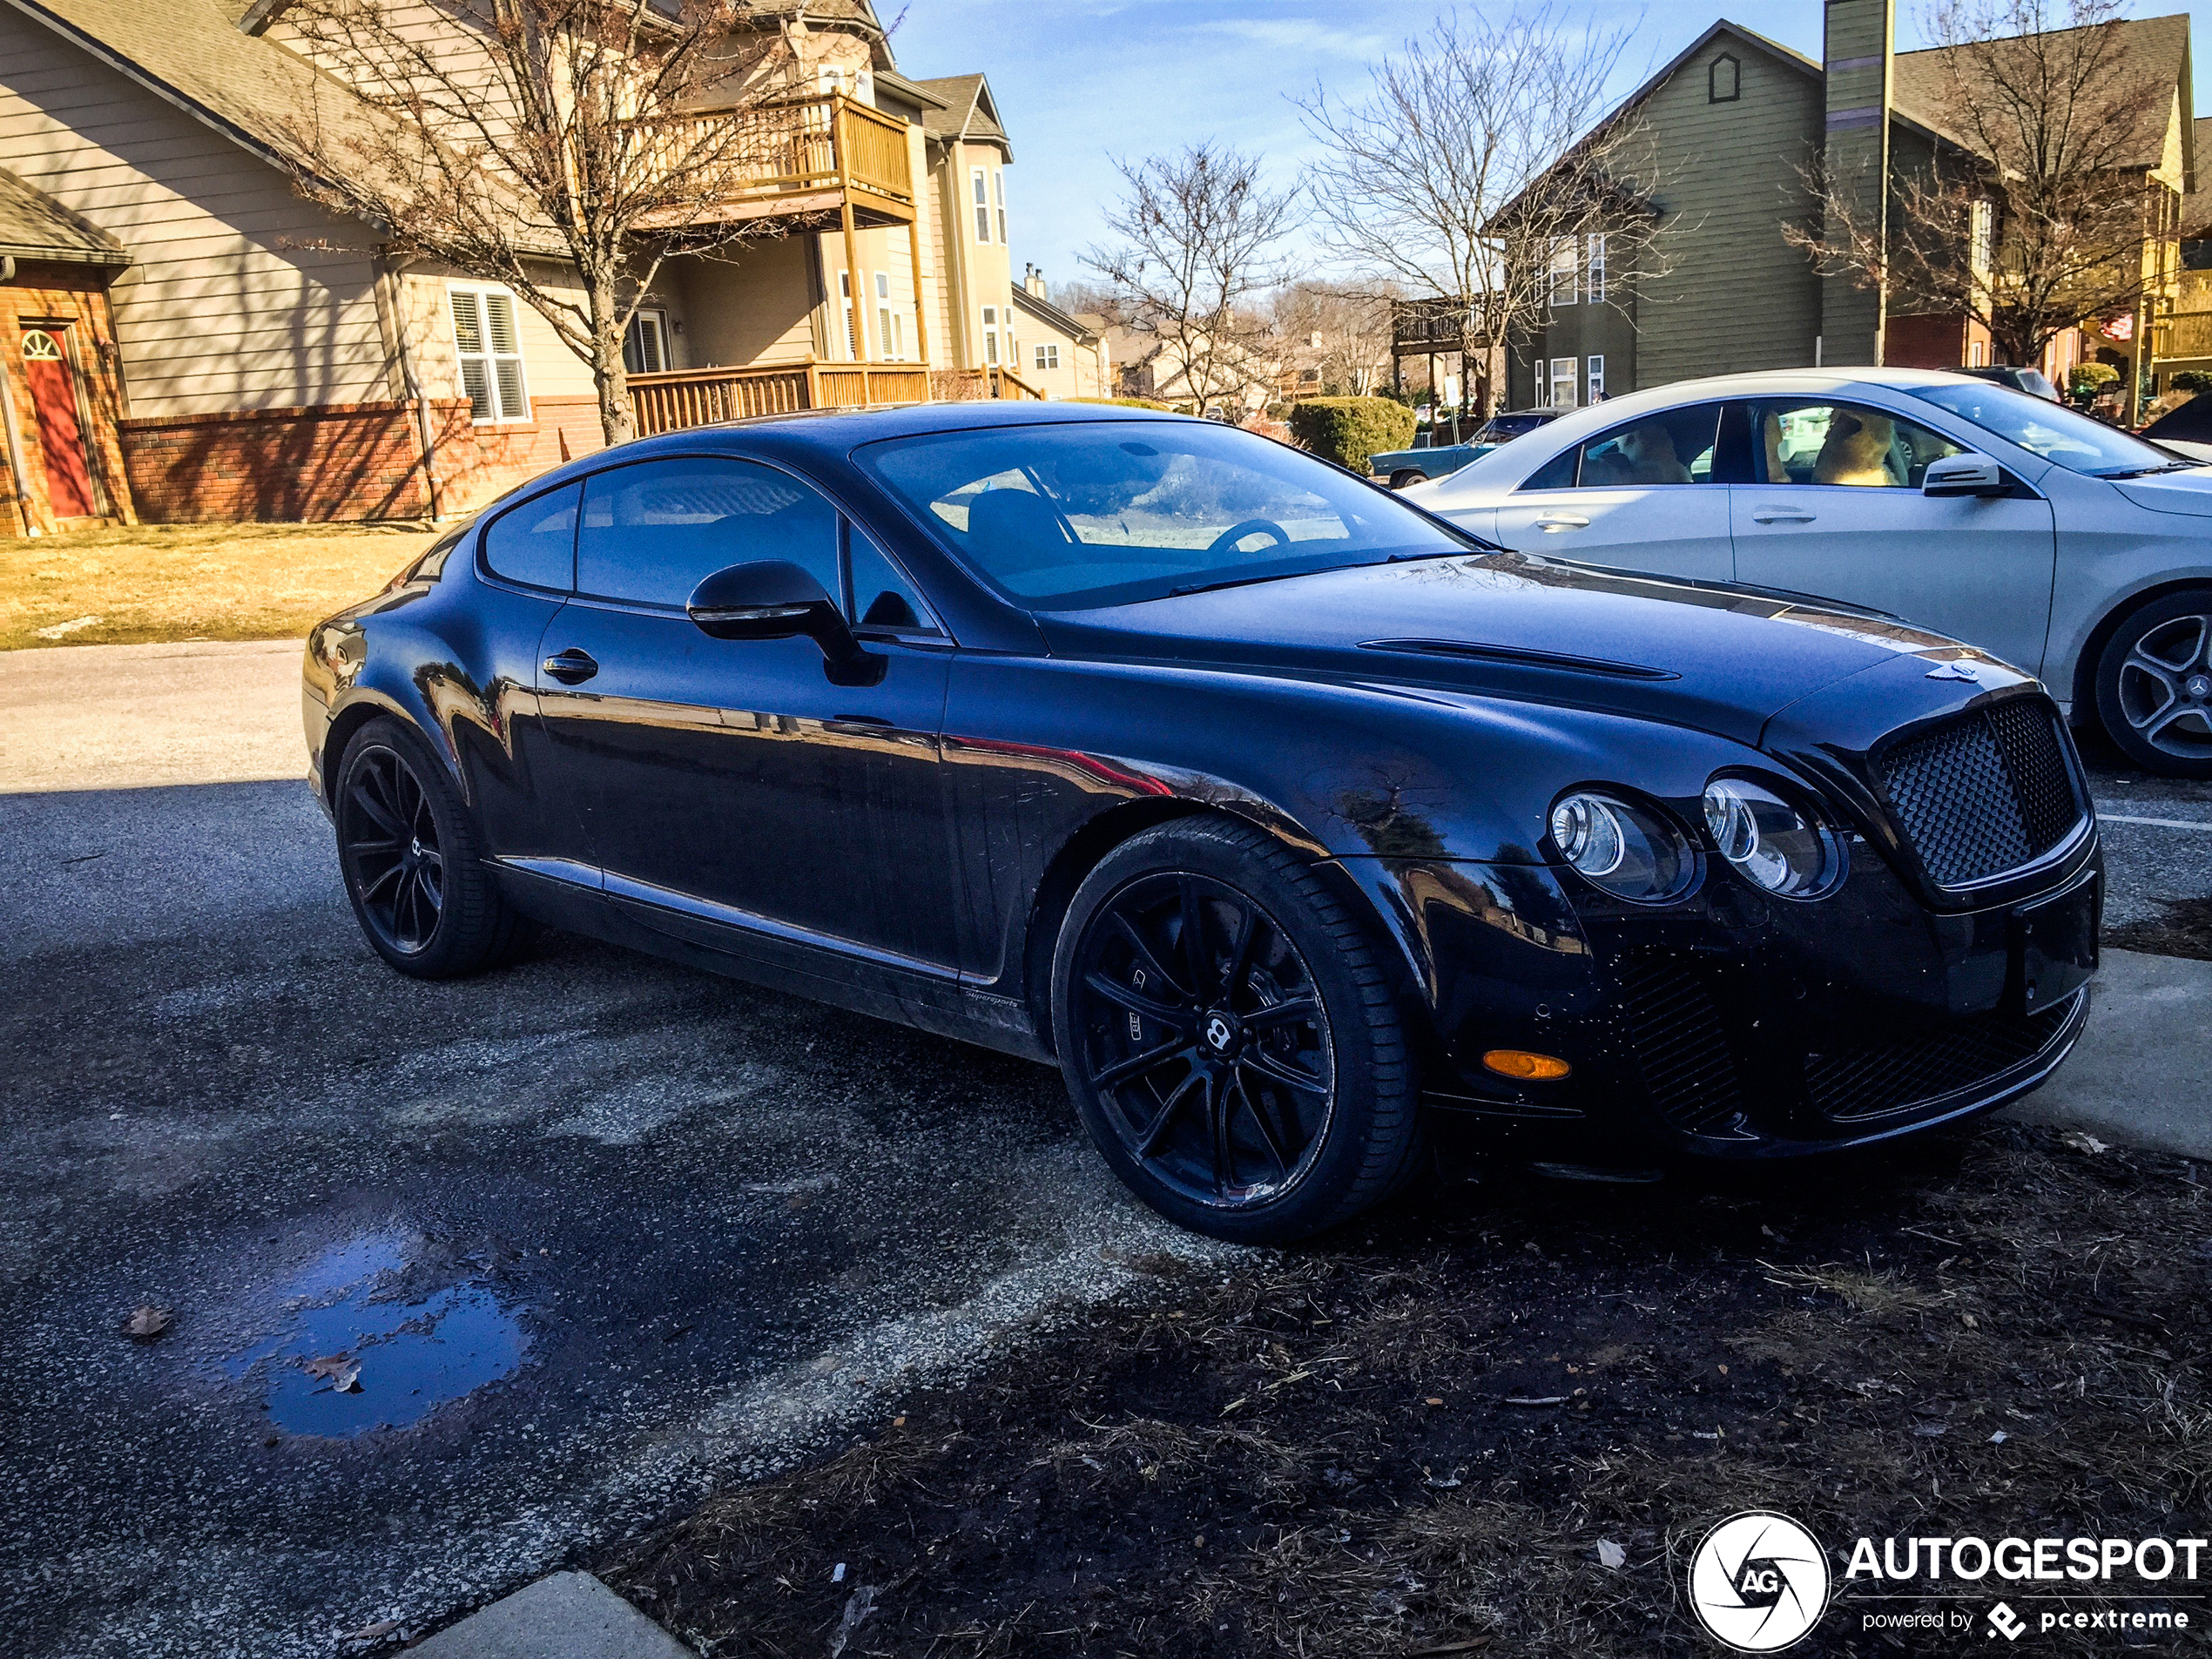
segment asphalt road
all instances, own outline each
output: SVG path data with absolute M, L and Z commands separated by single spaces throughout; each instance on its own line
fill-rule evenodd
M 1131 1281 L 1126 1263 L 1157 1250 L 1219 1257 L 1133 1205 L 1085 1149 L 1053 1072 L 584 942 L 554 939 L 515 969 L 460 985 L 423 986 L 385 971 L 361 944 L 336 881 L 326 826 L 301 784 L 294 645 L 90 647 L 0 655 L 0 1625 L 13 1656 L 334 1655 L 344 1634 L 392 1619 L 419 1633 L 732 1477 L 766 1469 L 894 1408 L 901 1389 L 978 1361 L 995 1343 Z M 2116 921 L 2155 912 L 2156 897 L 2212 894 L 2212 832 L 2108 822 Z M 2103 767 L 2096 788 L 2108 814 L 2212 824 L 2212 787 L 2157 784 Z M 138 1344 L 120 1327 L 141 1304 L 175 1310 L 167 1335 Z
M 293 645 L 63 649 L 0 655 L 0 1627 L 9 1656 L 332 1655 L 342 1635 L 391 1618 L 425 1630 L 731 1477 L 767 1468 L 894 1407 L 902 1388 L 974 1362 L 1008 1331 L 1080 1312 L 1150 1251 L 1211 1252 L 1130 1203 L 1083 1145 L 1055 1072 L 587 943 L 555 939 L 518 968 L 464 984 L 421 985 L 382 969 L 360 941 L 301 771 Z M 175 1310 L 168 1334 L 142 1345 L 119 1329 L 141 1304 Z M 344 1352 L 361 1368 L 345 1393 L 305 1362 Z

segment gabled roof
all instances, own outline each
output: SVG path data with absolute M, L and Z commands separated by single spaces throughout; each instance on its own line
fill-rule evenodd
M 132 256 L 118 241 L 7 170 L 0 168 L 0 256 L 118 268 L 132 264 Z
M 280 169 L 296 165 L 296 151 L 286 135 L 288 118 L 314 119 L 326 131 L 355 128 L 367 134 L 373 112 L 353 91 L 274 42 L 241 33 L 216 0 L 171 0 L 157 6 L 141 0 L 3 0 L 103 63 Z
M 916 81 L 913 84 L 946 100 L 944 110 L 926 111 L 924 125 L 926 137 L 934 140 L 995 144 L 1004 153 L 1006 160 L 1012 162 L 1010 145 L 1002 126 L 985 76 L 980 73 Z
M 1896 54 L 1892 106 L 1895 113 L 1965 148 L 1972 148 L 1950 130 L 1944 107 L 1953 81 L 1952 54 L 1993 47 L 2001 53 L 2009 42 L 2001 40 L 1966 47 L 1936 47 Z M 2134 20 L 2122 20 L 2103 25 L 2117 32 L 2117 72 L 2188 89 L 2190 77 L 2189 17 L 2185 14 Z M 2148 169 L 2161 166 L 2172 111 L 2170 102 L 2159 98 L 2146 108 L 2134 137 L 2137 147 L 2132 163 Z M 2184 132 L 2184 171 L 2194 184 L 2194 137 Z M 2194 117 L 2193 108 L 2182 111 L 2185 122 Z M 2052 30 L 2054 36 L 2074 31 Z
M 879 94 L 887 92 L 898 99 L 926 111 L 948 109 L 951 105 L 948 99 L 892 70 L 877 70 L 873 76 Z
M 1018 280 L 1011 283 L 1011 296 L 1016 307 L 1076 341 L 1088 344 L 1098 339 L 1097 332 L 1082 321 L 1030 292 Z
M 2188 239 L 2202 239 L 2212 236 L 2212 177 L 2199 175 L 2201 187 L 2186 194 L 2182 201 L 2180 229 L 2182 237 Z M 2194 145 L 2198 155 L 2206 154 L 2206 145 L 2212 145 L 2212 118 L 2200 118 L 2192 122 Z

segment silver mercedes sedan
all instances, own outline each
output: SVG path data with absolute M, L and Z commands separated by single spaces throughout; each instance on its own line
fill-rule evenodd
M 1406 499 L 1514 549 L 1624 569 L 1817 595 L 1876 610 L 1977 645 L 2040 677 L 2080 724 L 2094 718 L 2133 760 L 2167 775 L 2212 778 L 2212 466 L 1988 380 L 1936 370 L 1786 370 L 1681 382 L 1579 409 L 1438 481 L 1409 488 Z

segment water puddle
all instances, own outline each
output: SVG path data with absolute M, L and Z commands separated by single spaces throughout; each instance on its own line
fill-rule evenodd
M 489 1285 L 475 1278 L 425 1287 L 410 1258 L 408 1237 L 391 1231 L 356 1237 L 327 1251 L 276 1292 L 289 1318 L 280 1333 L 221 1362 L 224 1372 L 235 1380 L 260 1372 L 273 1422 L 293 1433 L 345 1438 L 377 1426 L 404 1427 L 438 1406 L 516 1371 L 528 1346 L 523 1332 Z

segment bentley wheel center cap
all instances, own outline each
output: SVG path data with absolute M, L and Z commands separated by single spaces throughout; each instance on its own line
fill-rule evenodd
M 1225 1015 L 1217 1013 L 1210 1015 L 1205 1023 L 1204 1034 L 1208 1046 L 1217 1054 L 1226 1054 L 1233 1045 L 1237 1035 L 1235 1026 Z

